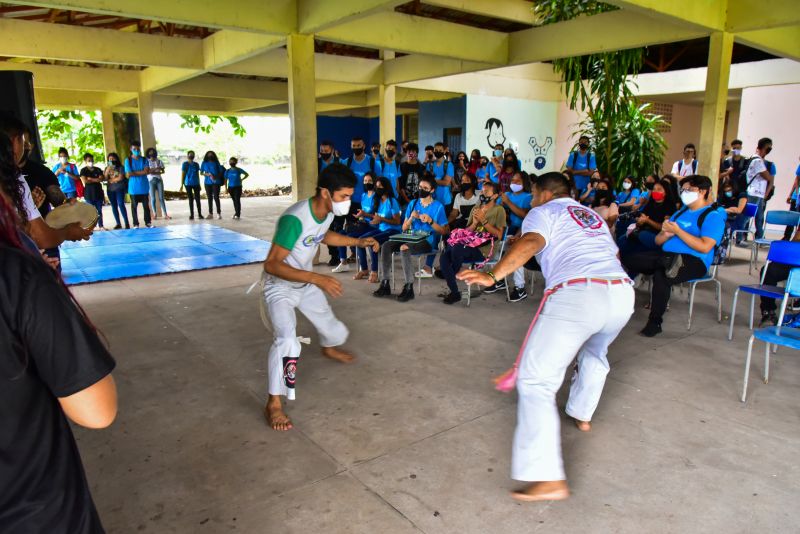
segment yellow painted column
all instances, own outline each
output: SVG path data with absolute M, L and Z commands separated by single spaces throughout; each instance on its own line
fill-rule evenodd
M 378 87 L 380 141 L 384 147 L 389 139 L 395 139 L 396 133 L 395 123 L 396 119 L 396 87 L 393 85 L 387 85 L 381 84 Z M 381 57 L 384 61 L 394 59 L 395 55 L 394 51 L 381 51 Z M 401 140 L 396 140 L 399 144 Z
M 287 38 L 288 64 L 288 88 L 291 135 L 292 194 L 295 201 L 314 195 L 317 181 L 317 139 L 316 116 L 315 75 L 314 35 L 290 34 Z
M 117 149 L 114 130 L 113 117 L 113 112 L 108 108 L 102 108 L 101 111 L 104 148 L 105 153 L 104 153 L 102 158 L 98 158 L 98 162 L 105 162 L 108 154 L 112 152 L 118 152 Z
M 138 115 L 140 127 L 140 134 L 143 154 L 148 147 L 156 147 L 156 141 L 153 123 L 153 96 L 152 92 L 140 92 L 138 95 Z
M 702 116 L 700 142 L 698 157 L 699 168 L 697 173 L 710 177 L 712 181 L 714 198 L 716 198 L 721 149 L 723 140 L 731 59 L 734 35 L 726 32 L 713 32 L 710 37 L 710 43 L 706 84 Z

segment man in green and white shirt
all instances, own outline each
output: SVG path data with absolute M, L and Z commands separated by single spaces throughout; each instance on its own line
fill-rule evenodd
M 324 356 L 345 363 L 351 362 L 355 357 L 339 348 L 347 340 L 348 331 L 345 325 L 336 318 L 322 291 L 333 297 L 342 296 L 342 287 L 338 279 L 312 271 L 313 259 L 321 242 L 333 246 L 379 247 L 373 238 L 351 238 L 329 230 L 334 215 L 347 215 L 356 181 L 355 173 L 339 163 L 329 165 L 319 174 L 316 196 L 296 203 L 286 210 L 278 220 L 276 231 L 264 268 L 267 276 L 264 286 L 264 299 L 273 328 L 274 339 L 268 355 L 268 398 L 264 415 L 274 430 L 290 430 L 293 424 L 283 410 L 281 396 L 294 399 L 296 375 L 301 348 L 296 332 L 295 308 L 305 315 L 318 331 Z

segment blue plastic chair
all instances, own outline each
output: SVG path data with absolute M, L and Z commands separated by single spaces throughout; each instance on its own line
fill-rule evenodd
M 749 327 L 752 331 L 753 327 L 755 301 L 755 297 L 758 296 L 778 299 L 783 297 L 784 293 L 784 289 L 777 286 L 768 286 L 763 284 L 764 279 L 769 263 L 774 262 L 785 264 L 794 267 L 800 267 L 800 242 L 778 241 L 776 240 L 771 243 L 766 262 L 759 284 L 751 285 L 743 285 L 738 287 L 734 294 L 731 311 L 728 339 L 732 340 L 737 301 L 739 292 L 742 291 L 751 295 Z
M 800 212 L 784 210 L 774 210 L 766 213 L 766 217 L 765 224 L 797 227 L 800 222 Z M 759 247 L 762 245 L 767 245 L 777 240 L 762 238 L 754 239 L 751 248 L 751 254 L 749 270 L 750 275 L 754 267 L 757 268 Z
M 785 346 L 800 351 L 800 329 L 782 326 L 788 301 L 792 298 L 800 298 L 800 269 L 796 268 L 790 271 L 783 297 L 777 326 L 762 328 L 754 331 L 749 340 L 748 349 L 746 360 L 741 401 L 745 403 L 754 340 L 758 339 L 766 343 L 763 380 L 766 385 L 769 379 L 769 368 L 770 346 Z
M 731 257 L 731 248 L 738 234 L 744 234 L 745 239 L 751 234 L 755 234 L 755 220 L 754 218 L 758 210 L 758 205 L 753 203 L 747 203 L 740 217 L 747 217 L 747 224 L 746 228 L 732 231 L 731 234 L 731 238 L 728 244 L 728 252 L 727 256 Z

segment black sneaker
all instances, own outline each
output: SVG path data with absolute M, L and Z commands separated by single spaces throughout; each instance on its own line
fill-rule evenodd
M 377 290 L 373 291 L 373 296 L 378 297 L 383 297 L 391 295 L 391 290 L 390 285 L 388 280 L 383 280 Z
M 641 330 L 640 334 L 646 337 L 653 337 L 661 333 L 662 333 L 662 328 L 660 323 L 652 322 L 648 321 L 645 327 Z
M 514 288 L 510 293 L 508 300 L 511 302 L 517 302 L 527 298 L 527 294 L 525 288 Z
M 489 294 L 506 289 L 506 283 L 504 279 L 501 279 L 496 283 L 491 286 L 487 287 L 483 292 L 485 293 L 489 293 Z
M 189 218 L 189 220 L 194 220 L 194 216 L 192 214 Z
M 335 267 L 339 265 L 340 261 L 338 257 L 334 257 L 332 256 L 328 261 L 328 266 Z
M 436 268 L 433 273 L 435 277 L 440 279 L 444 279 L 444 276 L 441 270 L 442 269 Z
M 411 284 L 405 284 L 401 293 L 397 297 L 398 302 L 406 302 L 410 300 L 414 299 L 413 283 Z
M 115 230 L 121 229 L 123 227 L 119 224 L 118 224 L 113 227 L 114 231 Z
M 773 311 L 762 311 L 762 316 L 759 327 L 763 327 L 768 325 L 777 326 L 778 320 L 777 314 Z
M 458 302 L 462 300 L 461 294 L 459 292 L 453 293 L 452 292 L 443 298 L 443 302 L 446 304 L 450 305 Z

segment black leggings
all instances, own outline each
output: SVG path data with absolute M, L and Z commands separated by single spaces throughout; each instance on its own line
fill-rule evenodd
M 764 275 L 764 285 L 776 286 L 778 282 L 787 280 L 791 269 L 790 265 L 774 262 L 770 262 L 766 272 Z M 762 312 L 775 312 L 777 309 L 777 301 L 773 298 L 761 297 L 760 302 L 760 308 Z M 764 267 L 762 267 L 761 271 L 762 275 Z
M 202 214 L 200 198 L 200 185 L 194 186 L 186 186 L 187 195 L 189 200 L 190 214 L 193 218 L 194 214 L 194 204 L 196 204 L 198 216 L 202 217 Z
M 481 262 L 485 259 L 479 248 L 469 247 L 462 244 L 458 244 L 453 246 L 448 246 L 443 252 L 440 257 L 440 268 L 444 276 L 451 293 L 459 293 L 456 276 L 464 263 Z
M 235 216 L 240 216 L 241 208 L 241 204 L 242 186 L 235 186 L 233 187 L 228 187 L 228 191 L 231 198 L 233 202 L 235 212 Z
M 216 206 L 218 215 L 221 214 L 220 203 L 220 185 L 216 184 L 205 184 L 205 190 L 207 195 L 209 215 L 213 215 L 213 210 L 212 199 Z
M 623 258 L 623 263 L 628 273 L 639 273 L 652 275 L 652 297 L 649 321 L 660 324 L 669 301 L 671 286 L 706 276 L 708 270 L 704 262 L 696 256 L 688 254 L 680 254 L 683 264 L 674 278 L 667 278 L 665 265 L 671 264 L 671 260 L 676 254 L 664 252 L 660 250 L 649 251 L 633 254 Z
M 136 195 L 130 195 L 131 199 L 131 206 L 133 225 L 137 227 L 139 226 L 138 211 L 138 204 L 142 204 L 144 215 L 144 221 L 146 225 L 151 225 L 151 215 L 148 198 L 149 199 L 148 194 L 138 194 Z

